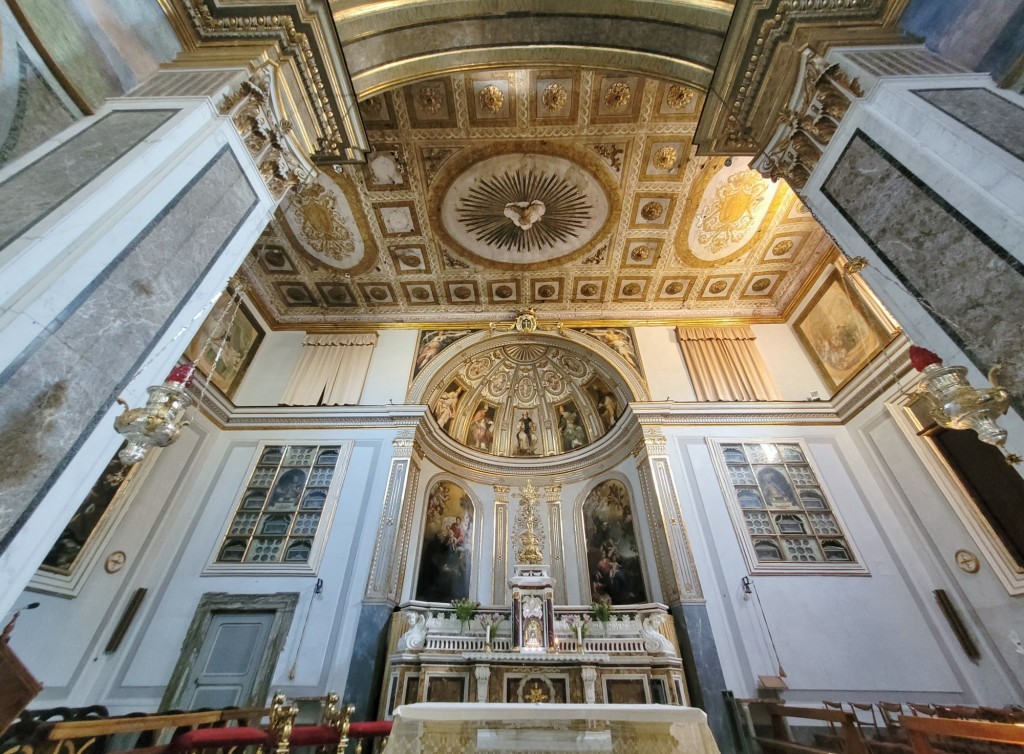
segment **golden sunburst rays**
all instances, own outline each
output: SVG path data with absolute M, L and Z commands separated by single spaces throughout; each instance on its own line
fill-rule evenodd
M 466 196 L 459 200 L 456 211 L 459 220 L 480 242 L 502 250 L 518 252 L 536 252 L 576 239 L 592 217 L 593 204 L 579 187 L 561 176 L 530 170 L 522 173 L 519 169 L 489 176 L 471 188 Z

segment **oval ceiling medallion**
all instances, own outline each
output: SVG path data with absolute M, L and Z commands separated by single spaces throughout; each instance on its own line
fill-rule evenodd
M 283 212 L 285 233 L 295 246 L 327 266 L 349 272 L 362 272 L 372 264 L 376 255 L 368 250 L 363 240 L 371 236 L 356 193 L 347 176 L 321 171 L 313 182 L 293 193 Z
M 748 159 L 734 159 L 731 165 L 708 171 L 696 181 L 693 195 L 700 198 L 685 212 L 676 246 L 684 261 L 700 266 L 718 265 L 732 260 L 751 249 L 756 236 L 779 192 L 780 184 L 773 183 L 748 167 Z
M 615 191 L 592 158 L 568 145 L 509 143 L 493 145 L 461 155 L 441 171 L 431 193 L 432 221 L 440 235 L 463 252 L 485 266 L 505 269 L 527 266 L 550 266 L 587 252 L 611 230 Z

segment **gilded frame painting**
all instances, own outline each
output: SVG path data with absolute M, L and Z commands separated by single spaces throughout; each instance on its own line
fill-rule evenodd
M 893 333 L 869 307 L 852 281 L 844 282 L 837 271 L 833 271 L 794 322 L 794 330 L 798 339 L 825 383 L 833 393 L 839 390 L 879 353 L 891 339 Z
M 232 305 L 232 296 L 224 295 L 219 298 L 197 333 L 185 351 L 185 356 L 196 363 L 198 371 L 210 378 L 210 383 L 227 397 L 232 399 L 266 334 L 243 303 L 239 303 L 237 315 L 230 324 L 230 330 L 214 374 L 210 377 L 210 372 L 224 333 L 222 328 L 229 325 L 223 317 L 226 308 Z

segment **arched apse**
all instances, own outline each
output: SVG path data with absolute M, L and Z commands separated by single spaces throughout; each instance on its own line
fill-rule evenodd
M 490 335 L 485 333 L 464 336 L 441 353 L 418 374 L 410 391 L 410 401 L 425 403 L 438 428 L 456 442 L 472 450 L 506 458 L 530 459 L 584 450 L 615 427 L 629 401 L 646 399 L 646 392 L 636 367 L 597 338 L 573 332 L 564 336 L 531 334 Z
M 724 41 L 732 11 L 732 4 L 685 1 L 668 3 L 651 0 L 593 0 L 584 4 L 567 0 L 518 2 L 515 14 L 483 0 L 458 0 L 444 3 L 336 2 L 332 3 L 335 23 L 355 90 L 360 100 L 397 85 L 448 72 L 483 68 L 535 66 L 597 67 L 657 76 L 707 90 Z
M 470 597 L 474 568 L 478 565 L 474 556 L 479 549 L 473 546 L 480 536 L 477 509 L 470 494 L 458 481 L 443 478 L 433 481 L 428 487 L 421 534 L 420 553 L 414 599 L 429 602 L 447 602 Z
M 588 490 L 577 510 L 577 544 L 581 566 L 585 575 L 582 594 L 594 602 L 607 601 L 614 605 L 643 603 L 648 601 L 650 592 L 647 583 L 641 550 L 641 540 L 636 529 L 636 502 L 630 486 L 620 478 L 605 478 Z

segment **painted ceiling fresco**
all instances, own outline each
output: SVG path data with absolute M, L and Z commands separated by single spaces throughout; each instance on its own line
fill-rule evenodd
M 339 167 L 289 197 L 242 267 L 261 311 L 275 326 L 298 327 L 339 322 L 466 321 L 505 318 L 521 306 L 534 306 L 541 318 L 576 320 L 706 317 L 773 317 L 781 315 L 831 249 L 827 237 L 788 188 L 762 179 L 744 161 L 697 157 L 691 141 L 704 95 L 678 84 L 619 73 L 572 69 L 470 72 L 419 82 L 365 100 L 359 107 L 374 149 L 365 165 Z

